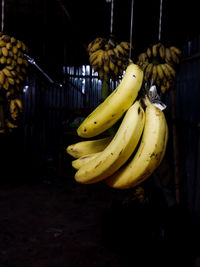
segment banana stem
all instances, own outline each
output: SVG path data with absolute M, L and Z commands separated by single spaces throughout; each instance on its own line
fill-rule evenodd
M 147 94 L 145 94 L 143 98 L 142 97 L 143 103 L 146 105 L 144 106 L 149 106 L 147 105 L 151 104 L 151 102 Z
M 107 97 L 109 95 L 110 89 L 110 75 L 107 73 L 105 73 L 102 85 L 101 96 L 101 101 L 104 101 Z

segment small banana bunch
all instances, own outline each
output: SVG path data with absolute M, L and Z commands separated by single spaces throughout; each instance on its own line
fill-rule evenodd
M 18 128 L 19 120 L 23 111 L 23 106 L 22 102 L 19 98 L 9 99 L 9 115 L 11 116 L 7 116 L 5 120 L 6 126 L 7 127 L 9 131 L 13 131 L 11 130 Z
M 147 83 L 152 84 L 152 83 L 156 85 L 160 88 L 161 92 L 164 93 L 168 90 L 169 90 L 171 86 L 173 86 L 176 73 L 175 69 L 176 65 L 180 63 L 181 50 L 174 46 L 166 47 L 161 43 L 159 42 L 147 48 L 146 52 L 141 53 L 138 57 L 137 65 L 141 66 L 141 67 L 144 72 L 144 79 Z
M 105 38 L 98 37 L 93 40 L 93 41 L 89 43 L 88 47 L 89 59 L 90 64 L 93 65 L 95 73 L 96 72 L 98 72 L 99 77 L 100 81 L 104 79 L 104 74 L 109 72 L 111 79 L 115 80 L 119 80 L 119 77 L 121 77 L 123 73 L 123 72 L 126 68 L 129 61 L 129 52 L 132 48 L 130 47 L 130 43 L 124 41 L 119 43 L 119 44 L 115 42 L 110 39 L 108 40 Z
M 6 91 L 9 96 L 20 93 L 23 87 L 25 79 L 25 77 L 27 73 L 27 68 L 29 64 L 27 60 L 25 59 L 24 55 L 27 51 L 28 50 L 26 45 L 21 41 L 0 32 L 0 89 L 2 89 Z
M 165 154 L 168 138 L 168 126 L 163 111 L 153 105 L 147 96 L 143 97 L 137 96 L 143 84 L 143 72 L 138 65 L 131 62 L 128 66 L 120 83 L 117 87 L 102 103 L 97 106 L 81 124 L 76 131 L 79 137 L 87 139 L 70 145 L 66 148 L 66 152 L 74 158 L 72 165 L 76 171 L 74 178 L 78 182 L 84 184 L 93 184 L 104 180 L 109 187 L 119 189 L 128 189 L 136 186 L 140 184 L 149 177 L 160 164 Z M 120 124 L 113 136 L 107 136 L 102 138 L 101 134 L 105 132 L 121 119 Z M 141 201 L 145 201 L 143 194 L 140 189 L 137 194 Z M 94 140 L 92 137 L 98 137 Z

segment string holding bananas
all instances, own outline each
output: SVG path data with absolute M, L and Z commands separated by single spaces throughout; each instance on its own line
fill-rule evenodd
M 137 64 L 141 67 L 144 72 L 144 80 L 148 83 L 157 85 L 158 88 L 160 88 L 161 92 L 164 93 L 171 88 L 174 84 L 175 77 L 176 73 L 176 66 L 180 63 L 181 51 L 180 49 L 174 46 L 166 47 L 160 42 L 159 42 L 155 44 L 154 44 L 150 47 L 147 48 L 146 52 L 141 52 L 143 53 L 139 54 Z
M 126 189 L 136 187 L 150 176 L 160 164 L 165 154 L 168 138 L 168 128 L 164 113 L 158 108 L 151 103 L 147 96 L 139 98 L 138 93 L 141 89 L 143 81 L 143 72 L 137 64 L 131 63 L 126 70 L 124 77 L 117 88 L 84 120 L 77 130 L 78 135 L 86 140 L 70 145 L 66 148 L 66 152 L 73 157 L 72 166 L 76 171 L 74 178 L 78 183 L 87 184 L 91 184 L 103 181 L 110 187 L 120 189 Z M 100 134 L 117 122 L 121 117 L 122 119 L 118 128 L 114 136 L 102 138 Z M 100 137 L 94 140 L 89 138 L 95 136 Z
M 100 81 L 104 79 L 104 74 L 109 72 L 111 79 L 116 80 L 120 80 L 118 79 L 122 76 L 123 72 L 126 68 L 129 61 L 129 52 L 132 47 L 131 47 L 129 42 L 121 41 L 123 42 L 117 43 L 111 39 L 107 40 L 106 38 L 96 37 L 93 41 L 89 43 L 88 47 L 89 59 L 90 64 L 94 67 L 94 72 L 98 72 L 99 77 Z
M 24 55 L 28 50 L 27 46 L 21 41 L 16 39 L 15 37 L 12 37 L 1 32 L 0 33 L 0 89 L 6 91 L 6 94 L 7 98 L 11 97 L 11 99 L 14 95 L 18 95 L 21 92 L 24 85 L 25 79 L 27 73 L 27 69 L 29 64 Z

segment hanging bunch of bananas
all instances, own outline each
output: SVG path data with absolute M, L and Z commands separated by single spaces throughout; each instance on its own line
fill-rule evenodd
M 100 104 L 91 113 L 81 124 L 76 131 L 79 137 L 87 139 L 74 144 L 69 145 L 66 149 L 67 153 L 73 157 L 72 166 L 76 169 L 75 180 L 80 183 L 87 184 L 97 183 L 104 180 L 107 185 L 113 188 L 126 189 L 134 187 L 140 184 L 149 177 L 160 164 L 165 154 L 168 138 L 168 126 L 163 111 L 151 103 L 147 95 L 141 97 L 139 93 L 143 83 L 143 72 L 137 64 L 130 62 L 121 81 L 115 90 Z M 113 136 L 109 136 L 102 138 L 101 134 L 106 133 L 108 129 L 118 122 L 119 126 Z M 137 194 L 141 195 L 141 191 Z
M 16 128 L 18 128 L 18 123 L 23 111 L 23 106 L 22 102 L 19 98 L 9 99 L 9 112 L 10 118 L 6 118 L 6 124 L 7 128 L 11 131 Z
M 132 47 L 130 47 L 130 43 L 128 42 L 123 41 L 119 43 L 117 43 L 112 39 L 108 39 L 104 38 L 98 37 L 93 40 L 93 41 L 89 43 L 88 47 L 89 59 L 90 64 L 94 67 L 94 71 L 98 73 L 100 81 L 104 79 L 104 74 L 109 72 L 111 79 L 115 80 L 119 80 L 127 66 L 127 64 L 129 61 L 129 52 Z
M 141 66 L 141 67 L 144 72 L 144 79 L 147 83 L 152 84 L 152 83 L 156 85 L 160 88 L 161 92 L 164 93 L 171 88 L 174 84 L 175 77 L 176 73 L 176 65 L 180 63 L 181 50 L 178 48 L 174 46 L 166 47 L 161 43 L 159 42 L 147 48 L 146 52 L 141 53 L 138 57 L 137 65 Z
M 27 68 L 29 64 L 25 57 L 24 58 L 24 53 L 27 53 L 27 47 L 22 41 L 18 40 L 14 37 L 11 37 L 7 35 L 0 32 L 0 90 L 5 90 L 6 92 L 7 97 L 8 97 L 21 93 L 22 89 L 24 85 L 25 79 L 27 72 Z

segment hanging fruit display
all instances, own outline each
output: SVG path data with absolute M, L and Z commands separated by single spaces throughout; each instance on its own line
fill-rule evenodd
M 21 41 L 0 32 L 0 88 L 1 90 L 5 90 L 6 92 L 7 97 L 9 97 L 13 95 L 18 94 L 22 91 L 24 84 L 27 71 L 27 68 L 29 64 L 25 57 L 24 58 L 24 53 L 27 53 L 28 49 L 26 45 Z
M 137 64 L 130 62 L 121 81 L 114 91 L 99 105 L 89 114 L 77 129 L 77 135 L 87 140 L 70 145 L 66 148 L 66 152 L 74 158 L 72 165 L 76 170 L 74 178 L 78 183 L 87 184 L 91 184 L 103 181 L 111 188 L 122 189 L 127 189 L 135 187 L 139 185 L 149 177 L 161 163 L 165 154 L 168 140 L 168 125 L 163 111 L 151 103 L 147 95 L 138 98 L 139 92 L 143 84 L 143 72 Z M 104 138 L 100 138 L 101 134 L 118 122 L 122 118 L 120 125 L 112 137 Z M 92 138 L 97 137 L 97 139 Z
M 22 112 L 22 102 L 19 97 L 23 90 L 25 84 L 25 80 L 29 64 L 25 56 L 28 51 L 27 46 L 21 41 L 12 36 L 7 35 L 0 31 L 0 98 L 1 112 L 0 116 L 1 126 L 1 132 L 4 133 L 6 128 L 9 130 L 11 130 L 18 127 L 19 118 Z M 9 107 L 7 110 L 7 106 Z
M 137 63 L 142 69 L 144 73 L 144 81 L 148 83 L 149 85 L 153 84 L 157 85 L 158 88 L 160 88 L 161 92 L 164 93 L 174 85 L 175 78 L 176 72 L 176 66 L 180 63 L 181 51 L 180 49 L 174 46 L 166 47 L 160 42 L 159 42 L 147 48 L 146 52 L 139 54 Z
M 118 43 L 111 38 L 109 39 L 104 38 L 100 37 L 96 37 L 93 41 L 89 43 L 88 47 L 89 59 L 90 64 L 94 67 L 94 71 L 98 73 L 100 81 L 101 80 L 103 80 L 106 73 L 109 73 L 111 79 L 114 80 L 119 80 L 119 77 L 121 77 L 123 73 L 127 66 L 127 63 L 129 63 L 129 53 L 130 49 L 133 49 L 130 44 L 131 43 L 123 41 L 119 43 Z

